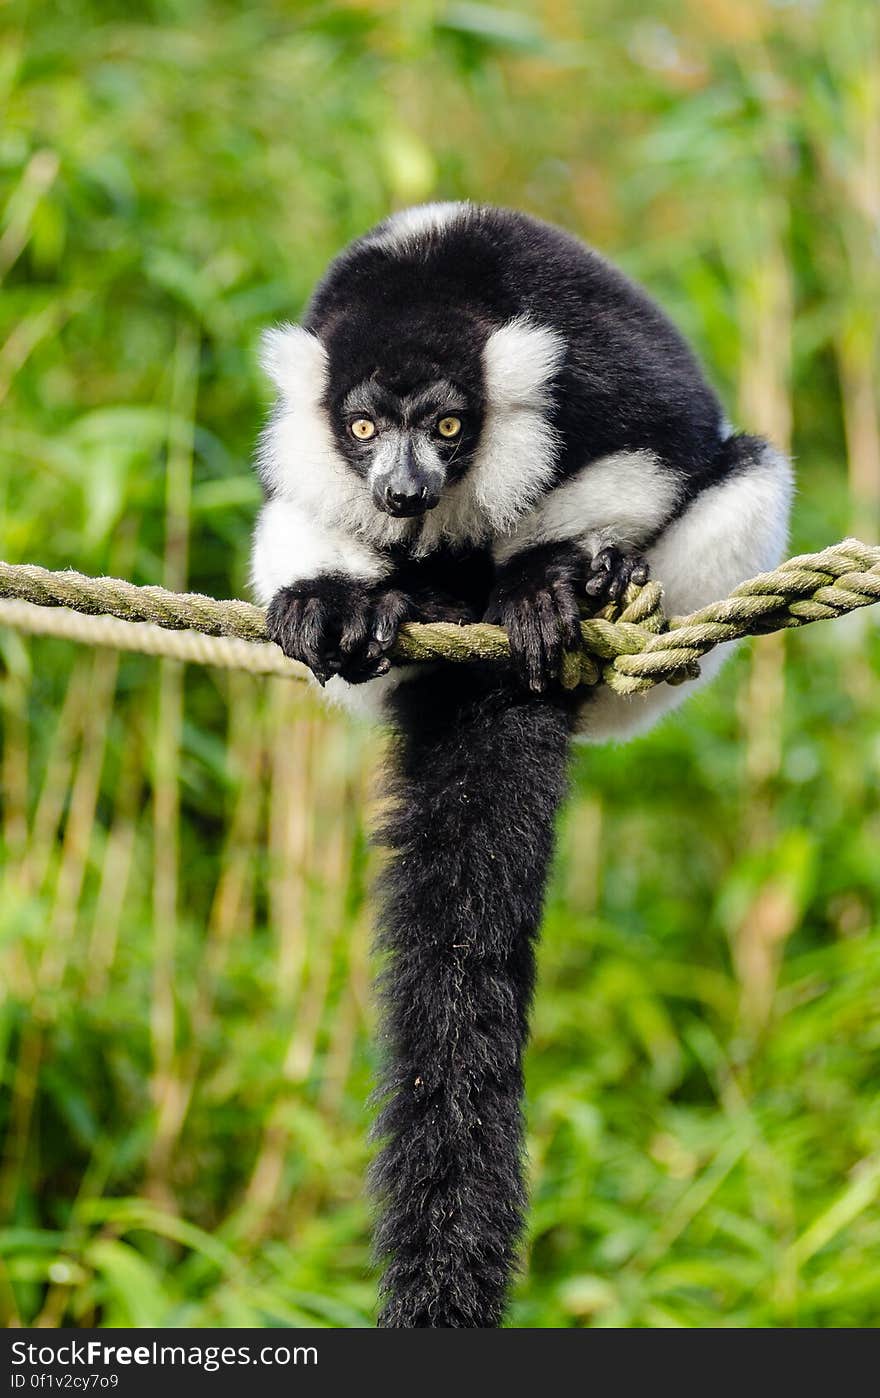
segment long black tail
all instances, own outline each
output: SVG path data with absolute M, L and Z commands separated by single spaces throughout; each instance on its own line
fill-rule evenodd
M 379 945 L 390 954 L 382 982 L 386 1046 L 385 1104 L 376 1129 L 385 1142 L 373 1176 L 381 1204 L 376 1247 L 385 1264 L 381 1326 L 483 1328 L 499 1325 L 522 1231 L 525 1194 L 523 1178 L 522 1059 L 535 973 L 535 949 L 547 873 L 553 849 L 555 816 L 565 793 L 570 726 L 565 700 L 539 699 L 514 690 L 510 681 L 469 666 L 448 666 L 442 673 L 408 681 L 400 687 L 396 706 L 400 733 L 392 789 L 393 805 L 381 837 L 392 852 L 382 889 Z

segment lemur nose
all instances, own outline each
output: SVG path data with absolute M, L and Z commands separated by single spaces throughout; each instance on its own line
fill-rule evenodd
M 427 497 L 427 489 L 424 485 L 421 489 L 408 491 L 396 490 L 389 486 L 385 491 L 385 499 L 389 508 L 403 512 L 419 508 Z

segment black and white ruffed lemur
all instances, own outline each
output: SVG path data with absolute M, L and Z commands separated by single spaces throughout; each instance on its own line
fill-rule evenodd
M 397 213 L 339 255 L 316 290 L 301 324 L 268 331 L 262 357 L 279 395 L 257 456 L 266 496 L 253 541 L 252 581 L 273 638 L 287 655 L 307 663 L 330 697 L 385 718 L 396 732 L 392 808 L 381 834 L 391 853 L 383 884 L 378 941 L 389 957 L 383 981 L 387 1062 L 375 1184 L 381 1204 L 376 1246 L 384 1264 L 382 1325 L 390 1327 L 492 1327 L 500 1323 L 523 1224 L 523 1053 L 535 973 L 535 945 L 572 734 L 593 741 L 620 739 L 644 729 L 694 688 L 662 685 L 627 701 L 606 688 L 573 698 L 558 682 L 561 655 L 574 641 L 582 607 L 603 605 L 650 570 L 664 585 L 667 610 L 684 613 L 723 596 L 742 579 L 776 565 L 784 549 L 792 484 L 788 462 L 762 439 L 733 432 L 683 337 L 641 289 L 574 237 L 524 214 L 462 203 L 436 203 Z M 510 635 L 511 667 L 452 664 L 391 669 L 388 654 L 403 621 L 449 619 L 499 621 Z M 702 665 L 707 678 L 723 660 L 718 649 Z

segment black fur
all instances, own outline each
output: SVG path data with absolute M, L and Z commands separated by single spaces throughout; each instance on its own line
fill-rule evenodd
M 380 945 L 390 956 L 382 981 L 388 1058 L 383 1088 L 387 1099 L 376 1130 L 387 1140 L 375 1166 L 374 1183 L 383 1200 L 376 1247 L 385 1261 L 383 1327 L 484 1327 L 499 1325 L 522 1229 L 525 1196 L 523 1183 L 522 1058 L 535 973 L 534 947 L 553 842 L 555 816 L 565 790 L 570 716 L 565 698 L 537 701 L 507 679 L 475 667 L 452 667 L 402 684 L 394 705 L 399 737 L 392 791 L 394 805 L 380 837 L 392 852 L 381 892 Z
M 588 461 L 613 452 L 647 449 L 684 475 L 686 495 L 713 472 L 724 431 L 721 407 L 683 336 L 644 291 L 574 236 L 517 211 L 475 206 L 435 236 L 414 242 L 410 251 L 388 248 L 370 238 L 358 240 L 335 261 L 312 299 L 304 324 L 326 344 L 330 359 L 328 407 L 334 422 L 347 391 L 376 372 L 377 346 L 381 346 L 382 378 L 402 393 L 437 378 L 452 379 L 470 399 L 478 423 L 483 413 L 481 351 L 493 329 L 519 315 L 560 332 L 569 350 L 553 388 L 552 420 L 560 436 L 558 480 L 580 471 Z

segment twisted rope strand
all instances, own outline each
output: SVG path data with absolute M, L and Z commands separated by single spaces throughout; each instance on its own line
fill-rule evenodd
M 833 618 L 880 601 L 880 548 L 851 538 L 818 553 L 797 557 L 738 586 L 729 596 L 684 617 L 664 618 L 661 585 L 655 581 L 628 590 L 622 605 L 581 623 L 583 650 L 566 658 L 562 673 L 565 685 L 605 683 L 622 695 L 644 692 L 659 682 L 679 683 L 698 674 L 699 660 L 715 646 L 747 636 Z M 0 603 L 0 622 L 21 630 L 251 672 L 302 677 L 306 669 L 285 659 L 268 641 L 264 611 L 240 600 L 219 600 L 199 594 L 175 594 L 157 586 L 138 586 L 123 580 L 0 562 L 0 599 L 17 599 Z M 510 656 L 505 630 L 488 624 L 410 623 L 402 628 L 392 656 L 398 661 L 467 660 L 502 661 Z
M 212 636 L 190 630 L 170 630 L 148 623 L 124 621 L 110 616 L 93 616 L 54 606 L 39 606 L 27 601 L 0 597 L 0 626 L 7 626 L 33 635 L 54 637 L 91 645 L 224 669 L 245 670 L 258 675 L 269 675 L 301 680 L 308 676 L 307 667 L 285 657 L 275 644 L 267 642 L 252 642 L 235 638 Z
M 673 680 L 677 672 L 697 664 L 700 658 L 717 645 L 751 635 L 800 626 L 818 620 L 831 619 L 880 600 L 880 549 L 850 539 L 818 554 L 799 556 L 737 586 L 729 597 L 707 605 L 689 616 L 670 618 L 667 630 L 648 640 L 638 654 L 620 652 L 602 676 L 620 694 L 643 692 L 662 680 Z

